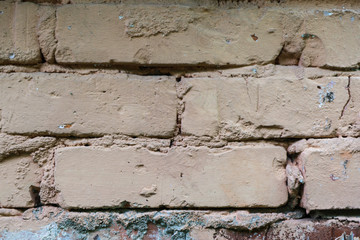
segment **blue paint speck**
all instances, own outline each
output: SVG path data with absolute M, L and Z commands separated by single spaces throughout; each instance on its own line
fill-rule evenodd
M 330 16 L 334 14 L 328 11 L 324 11 L 324 16 Z
M 125 17 L 123 16 L 120 16 L 118 17 L 120 21 L 121 20 Z
M 9 59 L 14 59 L 15 58 L 15 54 L 14 53 L 10 53 L 9 55 Z
M 353 15 L 351 18 L 351 22 L 354 22 L 355 18 Z

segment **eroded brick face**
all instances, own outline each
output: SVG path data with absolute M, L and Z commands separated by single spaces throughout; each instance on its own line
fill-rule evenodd
M 285 171 L 286 153 L 283 148 L 272 146 L 245 146 L 241 147 L 230 148 L 224 151 L 215 151 L 205 147 L 197 148 L 177 148 L 171 149 L 166 153 L 152 153 L 147 150 L 138 150 L 133 148 L 121 149 L 97 149 L 82 147 L 59 149 L 55 154 L 55 183 L 63 200 L 61 205 L 68 208 L 134 207 L 145 208 L 156 208 L 164 205 L 171 208 L 182 207 L 277 207 L 287 202 L 287 189 L 285 183 Z M 79 197 L 78 192 L 83 192 Z
M 268 239 L 355 239 L 359 238 L 360 180 L 360 80 L 358 71 L 360 61 L 359 16 L 360 2 L 356 0 L 288 0 L 284 1 L 172 0 L 47 0 L 13 1 L 0 1 L 0 239 L 148 239 L 190 240 Z

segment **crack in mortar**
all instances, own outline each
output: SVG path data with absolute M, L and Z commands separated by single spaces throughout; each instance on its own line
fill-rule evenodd
M 348 98 L 345 104 L 342 109 L 341 114 L 339 118 L 340 119 L 342 118 L 346 109 L 346 108 L 348 105 L 351 99 L 351 92 L 350 88 L 351 82 L 351 76 L 348 76 L 348 83 L 346 87 L 348 94 Z

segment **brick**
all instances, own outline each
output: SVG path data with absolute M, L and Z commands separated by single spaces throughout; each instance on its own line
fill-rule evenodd
M 327 137 L 340 135 L 349 136 L 358 136 L 360 127 L 358 113 L 360 109 L 354 102 L 360 101 L 358 77 L 351 77 L 350 96 L 347 88 L 349 81 L 347 76 L 333 77 L 320 76 L 317 80 L 297 76 L 296 68 L 283 68 L 275 68 L 274 73 L 263 76 L 243 77 L 239 74 L 223 75 L 210 74 L 209 77 L 202 77 L 182 78 L 183 89 L 190 89 L 183 98 L 185 108 L 182 118 L 182 133 L 188 135 L 205 136 L 219 136 L 224 139 L 233 140 L 265 138 L 289 138 Z M 255 66 L 252 71 L 257 71 Z
M 0 4 L 0 47 L 0 64 L 8 63 L 17 64 L 33 64 L 41 62 L 41 58 L 39 45 L 36 33 L 36 29 L 38 17 L 37 16 L 37 5 L 32 3 L 24 2 L 26 3 L 13 3 L 6 1 L 1 1 Z
M 65 74 L 53 74 L 36 73 L 32 74 L 0 74 L 0 96 L 0 109 L 2 109 L 2 131 L 14 134 L 47 134 L 85 136 L 90 136 L 110 134 L 124 134 L 134 136 L 151 136 L 168 137 L 172 136 L 176 125 L 176 110 L 177 104 L 175 86 L 175 79 L 168 77 L 145 77 L 122 74 L 96 74 L 84 76 Z
M 55 184 L 62 200 L 59 204 L 65 208 L 82 208 L 89 209 L 93 208 L 144 207 L 158 207 L 162 205 L 172 207 L 276 207 L 286 203 L 288 195 L 285 180 L 285 170 L 286 152 L 282 147 L 260 145 L 236 147 L 225 151 L 215 151 L 204 147 L 200 148 L 171 148 L 168 153 L 151 152 L 143 149 L 127 148 L 107 148 L 77 147 L 65 148 L 56 150 L 55 157 Z
M 356 138 L 335 138 L 333 139 L 327 139 L 319 140 L 311 139 L 307 141 L 304 140 L 296 143 L 289 148 L 290 153 L 299 154 L 296 160 L 299 164 L 299 167 L 304 176 L 305 182 L 302 195 L 301 204 L 307 211 L 316 210 L 339 209 L 356 209 L 360 208 L 360 188 L 359 184 L 360 178 L 360 139 Z
M 58 7 L 57 16 L 56 37 L 58 41 L 55 60 L 59 63 L 116 64 L 143 64 L 166 65 L 177 64 L 181 65 L 198 64 L 223 65 L 231 64 L 242 65 L 256 63 L 274 62 L 282 47 L 282 12 L 278 10 L 269 10 L 265 12 L 255 8 L 221 9 L 211 9 L 193 8 L 184 6 L 134 5 L 117 4 L 112 5 L 102 4 L 77 4 Z
M 340 68 L 358 68 L 360 61 L 360 55 L 359 51 L 353 51 L 360 48 L 360 36 L 354 32 L 360 32 L 360 27 L 359 23 L 360 19 L 359 15 L 355 12 L 339 10 L 337 11 L 324 11 L 315 11 L 315 13 L 308 16 L 304 21 L 304 29 L 303 34 L 309 35 L 306 40 L 308 49 L 304 49 L 303 61 L 311 61 L 307 56 L 318 58 L 318 59 L 323 58 L 315 65 Z
M 0 162 L 0 207 L 11 208 L 19 208 L 32 207 L 35 205 L 36 197 L 32 191 L 37 189 L 39 186 L 40 178 L 40 174 L 37 164 L 35 164 L 30 156 L 25 155 L 21 156 L 9 158 Z

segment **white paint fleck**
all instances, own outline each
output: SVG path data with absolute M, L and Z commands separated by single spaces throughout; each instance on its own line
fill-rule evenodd
M 353 15 L 351 18 L 351 22 L 354 22 L 355 18 Z
M 328 11 L 324 11 L 323 14 L 324 12 L 324 16 L 329 16 L 333 15 L 333 13 Z
M 14 53 L 10 53 L 9 55 L 9 59 L 14 59 L 15 58 L 15 54 Z
M 65 127 L 65 125 L 59 125 L 58 128 L 60 129 L 64 129 Z
M 125 17 L 123 16 L 120 16 L 118 17 L 120 21 L 121 20 Z
M 67 30 L 71 30 L 72 27 L 70 26 L 66 27 L 69 29 Z

